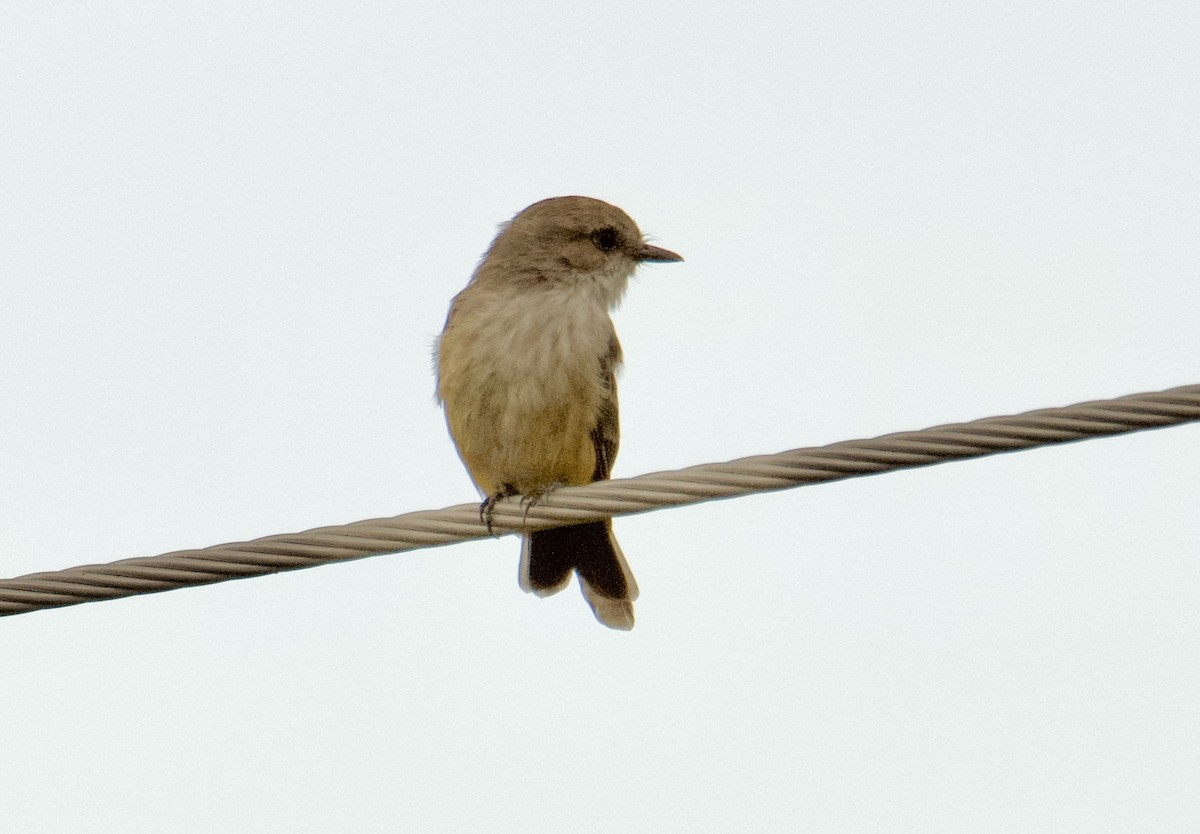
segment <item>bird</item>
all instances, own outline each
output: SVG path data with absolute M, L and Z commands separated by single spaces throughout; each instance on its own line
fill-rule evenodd
M 632 219 L 622 209 L 593 197 L 565 196 L 536 201 L 502 224 L 464 289 L 453 298 L 443 330 L 434 347 L 438 394 L 456 450 L 483 498 L 480 517 L 489 523 L 495 502 L 514 495 L 529 505 L 559 487 L 609 479 L 618 449 L 619 431 L 616 373 L 624 358 L 609 312 L 621 302 L 631 276 L 641 264 L 679 262 L 682 256 L 647 242 Z M 611 519 L 524 533 L 518 581 L 523 590 L 545 597 L 564 589 L 574 573 L 597 620 L 612 629 L 632 630 L 638 585 L 613 534 Z

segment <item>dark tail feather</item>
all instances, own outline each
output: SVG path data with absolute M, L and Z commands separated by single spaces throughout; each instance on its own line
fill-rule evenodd
M 550 529 L 532 533 L 529 538 L 528 583 L 533 592 L 543 596 L 554 593 L 564 587 L 572 569 L 578 570 L 580 577 L 600 593 L 611 598 L 623 598 L 627 596 L 628 588 L 623 571 L 617 559 L 608 527 L 603 521 Z
M 612 534 L 611 521 L 602 521 L 538 531 L 526 536 L 523 543 L 520 581 L 522 588 L 541 596 L 553 594 L 565 587 L 573 570 L 578 573 L 584 595 L 599 620 L 610 627 L 627 630 L 633 626 L 633 600 L 637 597 L 638 589 L 618 544 Z
M 522 587 L 540 596 L 546 596 L 557 592 L 567 585 L 571 571 L 575 567 L 578 535 L 571 528 L 566 527 L 534 532 L 523 542 Z

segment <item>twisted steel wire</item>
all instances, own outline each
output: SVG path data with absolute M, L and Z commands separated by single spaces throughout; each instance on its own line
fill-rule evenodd
M 776 490 L 1049 445 L 1200 421 L 1200 384 L 1159 391 L 986 419 L 729 461 L 557 490 L 533 507 L 510 499 L 496 504 L 491 529 L 501 535 L 771 490 Z M 259 538 L 255 540 L 33 574 L 0 581 L 0 616 L 236 579 L 488 537 L 476 503 Z

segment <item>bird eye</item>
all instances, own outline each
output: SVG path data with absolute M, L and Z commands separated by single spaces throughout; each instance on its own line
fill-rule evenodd
M 594 243 L 602 252 L 610 252 L 618 248 L 619 242 L 618 232 L 613 227 L 604 227 L 593 232 L 591 236 Z

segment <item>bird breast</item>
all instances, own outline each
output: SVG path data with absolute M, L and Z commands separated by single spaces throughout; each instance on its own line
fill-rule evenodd
M 603 404 L 614 395 L 603 367 L 615 337 L 605 298 L 576 285 L 525 286 L 519 294 L 496 291 L 474 297 L 471 306 L 455 305 L 439 344 L 439 394 L 444 402 L 449 426 L 469 471 L 481 490 L 489 494 L 513 487 L 526 495 L 556 484 L 589 482 L 596 462 L 592 435 Z

